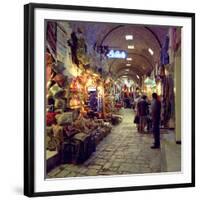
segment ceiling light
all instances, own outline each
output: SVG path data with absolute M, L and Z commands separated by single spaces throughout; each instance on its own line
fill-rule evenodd
M 124 71 L 129 71 L 129 69 L 127 69 Z
M 151 55 L 155 54 L 154 53 L 152 49 L 150 47 L 148 50 Z
M 127 35 L 125 36 L 126 40 L 133 40 L 133 35 Z
M 135 76 L 139 79 L 141 78 L 137 75 Z
M 131 66 L 131 64 L 129 63 L 127 63 L 126 66 Z
M 134 49 L 134 45 L 128 45 L 128 49 Z
M 132 58 L 128 57 L 127 60 L 128 61 L 132 61 Z

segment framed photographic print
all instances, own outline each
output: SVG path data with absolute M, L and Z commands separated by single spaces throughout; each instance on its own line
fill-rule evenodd
M 58 195 L 136 190 L 184 187 L 191 187 L 195 185 L 195 93 L 195 13 L 189 13 L 112 8 L 45 4 L 36 4 L 32 3 L 24 6 L 24 194 L 31 197 L 36 196 Z

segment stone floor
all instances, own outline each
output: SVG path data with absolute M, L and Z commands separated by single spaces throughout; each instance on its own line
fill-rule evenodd
M 120 112 L 123 116 L 123 120 L 122 123 L 118 125 L 113 127 L 112 132 L 105 138 L 101 141 L 96 150 L 87 161 L 80 165 L 68 164 L 62 165 L 54 169 L 48 173 L 47 177 L 51 178 L 74 177 L 85 176 L 110 175 L 148 173 L 152 173 L 164 171 L 168 168 L 162 166 L 162 165 L 165 158 L 161 158 L 162 151 L 159 149 L 151 149 L 150 146 L 152 145 L 153 141 L 152 135 L 148 133 L 142 134 L 138 133 L 134 124 L 133 123 L 133 111 L 130 109 L 124 109 Z

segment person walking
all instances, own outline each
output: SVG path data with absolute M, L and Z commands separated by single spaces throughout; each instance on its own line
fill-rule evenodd
M 141 99 L 138 103 L 137 108 L 140 121 L 139 124 L 139 132 L 142 132 L 140 133 L 144 132 L 144 129 L 147 123 L 148 108 L 148 104 L 146 100 L 147 96 L 145 95 L 143 95 Z
M 150 147 L 153 149 L 160 148 L 160 121 L 161 107 L 161 103 L 158 99 L 158 97 L 156 93 L 153 93 L 152 96 L 153 100 L 152 101 L 151 108 L 152 124 L 153 127 L 152 128 L 154 139 L 154 145 Z

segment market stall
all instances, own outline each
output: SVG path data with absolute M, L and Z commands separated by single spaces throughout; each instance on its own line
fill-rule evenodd
M 66 45 L 66 52 L 70 51 L 71 46 L 71 61 L 69 61 L 69 54 L 67 54 L 67 64 L 61 53 L 58 54 L 59 59 L 53 59 L 57 55 L 52 55 L 49 49 L 46 53 L 46 123 L 46 148 L 48 152 L 51 151 L 57 152 L 60 163 L 83 163 L 95 150 L 100 141 L 110 133 L 113 125 L 120 123 L 122 119 L 120 115 L 116 115 L 114 104 L 115 105 L 113 93 L 114 89 L 113 79 L 109 78 L 103 78 L 102 74 L 96 71 L 94 66 L 90 66 L 89 59 L 86 50 L 86 45 L 82 31 L 78 29 L 78 32 L 71 32 L 71 38 Z M 64 30 L 60 28 L 57 32 Z M 73 46 L 77 43 L 76 48 Z M 57 38 L 54 37 L 56 42 Z M 48 171 L 52 166 L 47 169 Z

